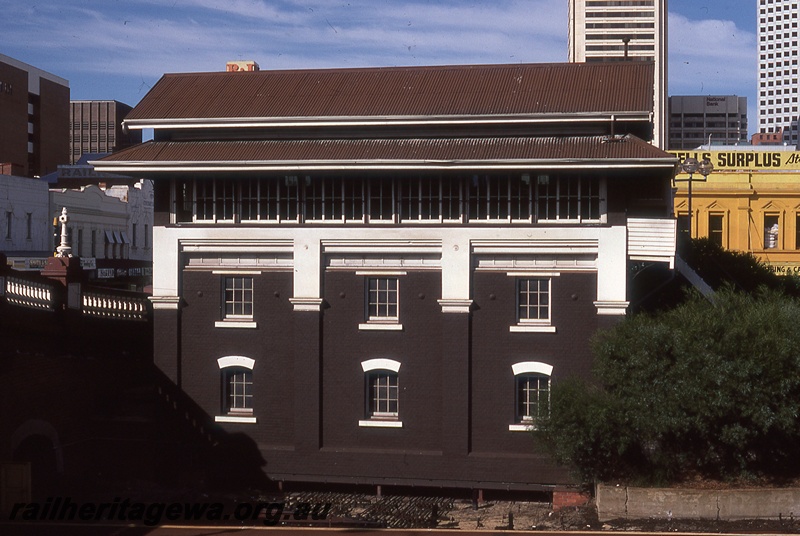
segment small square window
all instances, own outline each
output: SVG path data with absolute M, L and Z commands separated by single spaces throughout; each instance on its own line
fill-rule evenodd
M 550 279 L 517 279 L 518 303 L 518 323 L 533 322 L 550 322 Z
M 252 318 L 253 314 L 253 277 L 224 277 L 224 283 L 225 287 L 224 292 L 224 318 Z
M 225 276 L 222 280 L 222 288 L 221 321 L 215 322 L 215 327 L 230 328 L 256 328 L 258 324 L 254 323 L 253 307 L 253 276 Z
M 397 321 L 398 317 L 398 278 L 369 278 L 368 283 L 368 319 L 371 321 Z
M 516 278 L 516 324 L 510 327 L 510 332 L 556 332 L 555 326 L 551 324 L 551 277 L 540 277 L 536 278 Z
M 550 279 L 517 279 L 517 319 L 520 323 L 531 322 L 550 322 Z
M 368 330 L 402 330 L 402 326 L 399 322 L 399 279 L 395 277 L 369 277 L 366 281 L 365 306 L 366 323 L 359 324 L 359 329 Z

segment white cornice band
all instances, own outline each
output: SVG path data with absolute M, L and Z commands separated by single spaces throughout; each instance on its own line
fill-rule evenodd
M 464 161 L 350 161 L 311 162 L 307 161 L 285 162 L 268 161 L 258 162 L 226 161 L 212 162 L 190 162 L 184 161 L 162 162 L 113 162 L 95 161 L 89 162 L 99 172 L 123 173 L 226 172 L 253 171 L 274 172 L 327 171 L 387 170 L 460 170 L 467 171 L 490 170 L 579 169 L 675 169 L 677 160 L 673 158 L 654 158 L 626 159 L 616 161 L 612 159 L 571 160 Z
M 410 126 L 495 125 L 559 124 L 577 122 L 633 122 L 650 121 L 651 111 L 630 111 L 626 112 L 564 113 L 552 114 L 477 115 L 405 116 L 330 116 L 308 117 L 232 117 L 210 118 L 170 118 L 128 119 L 122 122 L 124 127 L 130 129 L 204 129 L 225 128 L 229 129 L 250 128 L 337 127 L 347 126 L 352 127 Z

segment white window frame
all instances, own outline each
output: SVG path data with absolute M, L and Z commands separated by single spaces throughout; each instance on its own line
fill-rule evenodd
M 251 389 L 254 389 L 254 382 L 252 377 L 252 373 L 255 363 L 254 359 L 248 357 L 235 355 L 222 357 L 217 360 L 218 365 L 220 369 L 221 384 L 221 408 L 225 408 L 226 414 L 215 416 L 215 422 L 228 423 L 240 423 L 253 424 L 257 422 L 257 418 L 253 414 L 255 408 L 231 408 L 228 401 L 225 398 L 227 393 L 229 377 L 230 371 L 225 369 L 241 369 L 249 371 L 251 380 Z
M 356 276 L 366 276 L 365 283 L 365 314 L 366 322 L 359 324 L 359 330 L 380 330 L 399 331 L 403 330 L 403 325 L 399 322 L 400 302 L 400 277 L 406 275 L 408 272 L 400 271 L 357 271 Z M 372 291 L 370 288 L 370 281 L 375 280 L 388 280 L 395 279 L 396 287 L 394 291 L 381 290 L 379 289 L 375 292 L 393 292 L 395 296 L 395 309 L 397 314 L 393 316 L 371 315 L 372 301 Z M 375 305 L 380 307 L 380 302 Z
M 546 363 L 534 361 L 517 362 L 512 365 L 512 371 L 514 378 L 513 386 L 514 392 L 514 423 L 509 425 L 509 431 L 517 432 L 522 431 L 533 431 L 537 429 L 535 418 L 528 416 L 520 416 L 518 411 L 519 395 L 519 383 L 521 379 L 534 376 L 547 377 L 547 402 L 549 406 L 552 381 L 552 374 L 553 366 Z
M 554 278 L 559 276 L 559 273 L 527 272 L 509 272 L 507 275 L 515 278 L 515 311 L 516 323 L 509 328 L 510 332 L 527 332 L 556 333 L 556 328 L 552 322 L 553 313 L 552 290 L 552 283 Z M 548 301 L 546 318 L 520 318 L 520 299 L 523 293 L 521 286 L 522 282 L 533 280 L 547 281 L 547 297 Z
M 403 428 L 403 423 L 399 419 L 399 371 L 401 363 L 395 360 L 384 358 L 377 358 L 361 362 L 362 370 L 364 374 L 365 390 L 365 406 L 364 410 L 367 418 L 358 421 L 359 427 L 387 428 Z M 373 375 L 385 373 L 390 378 L 395 378 L 396 383 L 395 388 L 398 394 L 396 402 L 398 411 L 394 412 L 375 412 L 371 411 L 370 387 L 371 387 L 370 381 Z
M 215 322 L 215 328 L 242 328 L 253 329 L 257 328 L 257 324 L 254 319 L 253 311 L 255 306 L 254 291 L 255 283 L 255 276 L 261 273 L 260 271 L 255 272 L 249 271 L 232 271 L 216 270 L 211 272 L 216 275 L 221 275 L 221 313 L 222 319 Z M 230 278 L 243 279 L 250 279 L 250 285 L 249 291 L 250 295 L 250 314 L 230 314 L 226 312 L 228 302 L 226 297 L 228 288 L 227 282 Z

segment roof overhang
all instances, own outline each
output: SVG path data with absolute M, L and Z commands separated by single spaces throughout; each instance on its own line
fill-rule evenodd
M 92 162 L 98 172 L 110 172 L 135 175 L 175 173 L 264 172 L 294 173 L 306 171 L 372 171 L 389 170 L 428 171 L 578 169 L 661 169 L 674 173 L 678 163 L 678 158 L 632 136 L 578 136 L 574 137 L 509 137 L 463 138 L 264 140 L 220 141 L 153 141 L 129 148 Z
M 93 162 L 97 171 L 136 174 L 151 173 L 190 172 L 288 172 L 321 171 L 416 170 L 451 170 L 455 171 L 474 170 L 489 170 L 600 169 L 653 169 L 674 170 L 677 162 L 673 159 L 627 159 L 623 161 L 615 161 L 607 159 L 580 160 L 576 159 L 538 160 L 500 160 L 494 161 L 478 160 L 430 161 L 429 160 L 409 161 L 252 161 L 245 162 L 239 161 L 159 161 Z
M 390 126 L 394 127 L 425 126 L 432 126 L 531 125 L 598 122 L 652 122 L 652 111 L 625 111 L 623 112 L 598 112 L 535 114 L 489 115 L 396 116 L 347 116 L 333 117 L 329 116 L 277 117 L 231 117 L 209 118 L 163 118 L 127 119 L 123 121 L 123 127 L 130 129 L 149 129 L 168 130 L 191 129 L 252 129 L 312 127 L 316 128 L 329 127 L 375 127 Z

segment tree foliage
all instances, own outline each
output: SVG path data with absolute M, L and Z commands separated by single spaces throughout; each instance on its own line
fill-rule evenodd
M 763 288 L 749 295 L 727 287 L 717 292 L 713 304 L 696 294 L 674 309 L 654 315 L 638 315 L 624 320 L 614 329 L 597 334 L 594 343 L 596 384 L 574 379 L 553 385 L 550 417 L 542 426 L 544 440 L 559 461 L 573 465 L 586 481 L 618 479 L 652 483 L 674 481 L 697 475 L 719 479 L 800 475 L 800 328 L 800 302 L 779 291 Z
M 760 260 L 751 253 L 727 250 L 707 238 L 691 239 L 681 236 L 678 242 L 677 254 L 713 289 L 719 289 L 725 286 L 731 286 L 739 291 L 753 292 L 762 287 L 778 290 L 786 294 L 800 298 L 800 278 L 796 275 L 779 275 L 770 270 L 769 266 Z M 691 284 L 673 270 L 668 269 L 664 263 L 644 263 L 640 265 L 633 265 L 631 284 L 631 311 L 654 313 L 672 308 L 684 302 Z
M 775 289 L 796 297 L 800 297 L 800 279 L 796 276 L 778 275 L 772 272 L 766 264 L 755 257 L 752 253 L 728 250 L 723 248 L 708 238 L 700 238 L 689 240 L 681 240 L 678 245 L 678 253 L 711 287 L 716 289 L 726 285 L 733 285 L 736 289 L 751 293 L 764 286 Z

